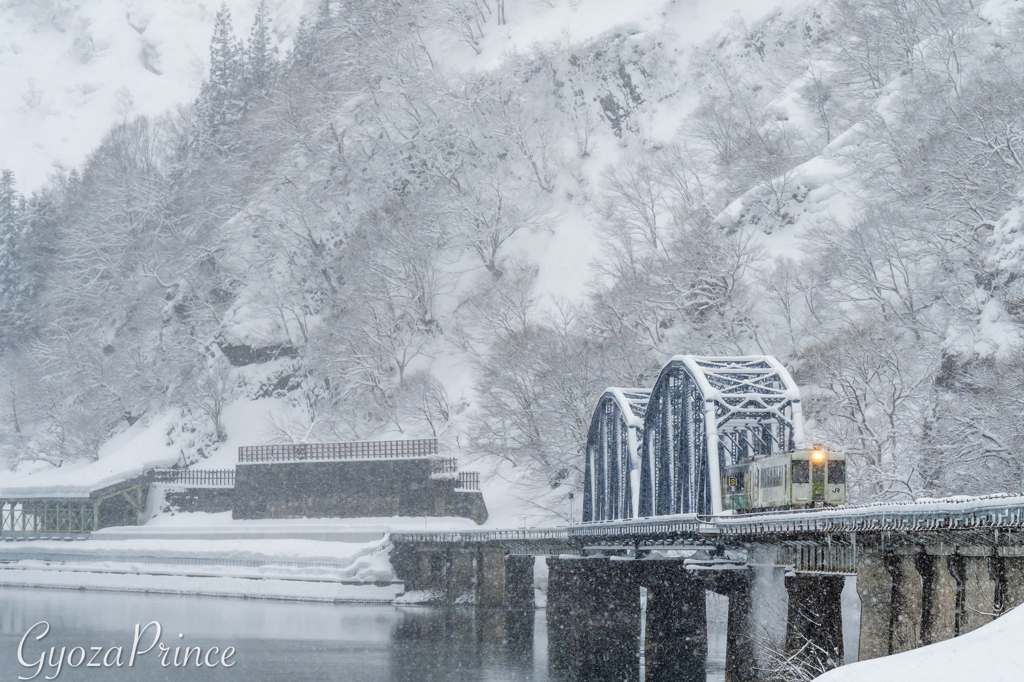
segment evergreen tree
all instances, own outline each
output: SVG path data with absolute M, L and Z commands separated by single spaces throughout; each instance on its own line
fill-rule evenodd
M 331 22 L 332 16 L 330 0 L 319 0 L 317 11 L 317 20 L 314 28 L 318 31 L 325 29 Z
M 225 3 L 216 14 L 213 34 L 210 47 L 210 76 L 202 85 L 196 108 L 196 121 L 198 129 L 193 136 L 194 144 L 204 146 L 213 139 L 224 125 L 236 119 L 244 111 L 245 103 L 243 90 L 245 85 L 244 48 L 234 36 L 230 12 Z
M 0 173 L 0 354 L 6 352 L 18 335 L 19 328 L 24 324 L 28 298 L 30 292 L 22 261 L 22 243 L 24 239 L 24 200 L 16 190 L 13 172 L 3 169 Z
M 318 4 L 314 22 L 310 24 L 305 17 L 300 18 L 300 22 L 295 35 L 293 48 L 290 54 L 290 63 L 295 64 L 300 64 L 306 67 L 312 67 L 317 61 L 324 37 L 323 33 L 329 27 L 333 18 L 330 0 L 320 0 Z
M 252 100 L 267 95 L 274 81 L 277 69 L 276 54 L 276 46 L 273 45 L 270 30 L 270 20 L 265 0 L 259 6 L 251 30 L 246 56 L 245 72 L 247 81 L 246 94 L 248 99 Z
M 21 204 L 21 198 L 15 188 L 15 181 L 13 172 L 6 169 L 0 170 L 0 225 L 5 226 L 12 224 L 16 217 Z
M 314 37 L 305 17 L 302 17 L 297 28 L 290 57 L 291 62 L 295 64 L 301 64 L 308 67 L 311 63 L 314 49 Z

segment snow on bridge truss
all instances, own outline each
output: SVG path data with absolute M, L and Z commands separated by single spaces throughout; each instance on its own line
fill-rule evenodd
M 722 512 L 722 472 L 725 467 L 755 457 L 789 451 L 803 446 L 803 426 L 799 390 L 788 372 L 773 356 L 709 357 L 682 355 L 671 358 L 663 367 L 653 389 L 607 389 L 597 404 L 588 437 L 584 486 L 583 521 L 592 521 L 677 514 L 716 514 Z

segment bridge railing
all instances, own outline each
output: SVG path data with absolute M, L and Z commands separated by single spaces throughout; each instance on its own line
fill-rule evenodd
M 749 535 L 753 534 L 908 531 L 966 530 L 976 528 L 1024 528 L 1024 496 L 1012 496 L 1001 494 L 971 498 L 926 500 L 911 502 L 879 503 L 857 507 L 849 507 L 716 517 L 714 523 L 719 533 L 729 535 Z
M 249 463 L 308 461 L 333 461 L 355 459 L 403 459 L 433 457 L 438 456 L 438 447 L 436 438 L 423 439 L 380 441 L 361 441 L 330 443 L 304 443 L 246 446 L 239 447 L 239 463 Z
M 848 571 L 853 561 L 853 546 L 832 542 L 827 554 L 813 542 L 803 549 L 800 540 L 815 536 L 861 532 L 967 530 L 977 529 L 1024 528 L 1024 496 L 999 495 L 967 499 L 884 504 L 866 506 L 713 517 L 693 514 L 588 523 L 545 528 L 460 532 L 393 533 L 392 541 L 431 543 L 533 542 L 562 541 L 580 544 L 597 540 L 625 539 L 648 547 L 650 542 L 661 543 L 686 542 L 693 540 L 718 542 L 717 538 L 792 538 L 791 548 L 784 550 L 788 555 L 779 557 L 780 562 L 804 567 L 798 570 Z
M 181 485 L 191 487 L 235 487 L 235 469 L 159 469 L 154 471 L 154 482 Z
M 566 527 L 558 527 L 547 529 L 527 529 L 460 532 L 456 531 L 418 532 L 393 532 L 391 536 L 392 541 L 419 543 L 474 543 L 497 542 L 523 542 L 543 540 L 550 541 L 565 541 L 571 539 Z
M 224 566 L 261 568 L 268 567 L 351 569 L 351 564 L 347 562 L 301 561 L 269 557 L 241 559 L 223 556 L 215 556 L 154 554 L 150 555 L 140 552 L 121 552 L 99 553 L 91 551 L 35 551 L 27 547 L 23 549 L 15 545 L 14 548 L 0 547 L 0 562 L 33 561 L 71 563 L 117 563 L 223 567 Z

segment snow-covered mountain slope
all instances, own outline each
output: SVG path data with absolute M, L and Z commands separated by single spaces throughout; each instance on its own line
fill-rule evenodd
M 670 144 L 698 101 L 702 83 L 687 71 L 694 52 L 717 35 L 734 33 L 740 27 L 756 24 L 771 15 L 790 14 L 809 3 L 804 0 L 776 0 L 767 3 L 756 0 L 639 0 L 630 3 L 613 0 L 557 0 L 510 3 L 505 11 L 506 24 L 486 23 L 474 48 L 464 40 L 453 40 L 453 33 L 436 29 L 428 43 L 439 62 L 452 71 L 478 73 L 500 68 L 512 54 L 528 60 L 535 51 L 572 51 L 588 44 L 616 44 L 618 35 L 641 56 L 650 59 L 652 70 L 635 79 L 637 87 L 650 88 L 636 112 L 636 136 L 628 143 L 612 134 L 610 130 L 596 131 L 594 147 L 580 163 L 578 172 L 592 188 L 600 185 L 602 172 L 636 151 L 636 146 Z M 557 300 L 582 301 L 594 273 L 592 266 L 604 258 L 600 248 L 598 203 L 579 199 L 581 188 L 575 183 L 563 181 L 559 189 L 574 198 L 558 204 L 550 233 L 532 233 L 514 238 L 508 250 L 523 250 L 537 266 L 537 276 L 531 291 L 545 309 L 553 309 Z
M 51 172 L 79 167 L 113 124 L 139 114 L 159 115 L 180 104 L 191 102 L 197 95 L 209 64 L 209 44 L 219 0 L 3 0 L 0 4 L 0 168 L 12 170 L 25 193 L 40 187 Z M 314 0 L 270 0 L 268 4 L 276 41 L 282 50 L 288 49 L 300 16 L 316 7 Z M 236 33 L 246 38 L 259 0 L 228 0 Z
M 117 129 L 77 179 L 60 186 L 30 213 L 41 234 L 60 234 L 57 248 L 24 247 L 25 326 L 36 344 L 20 346 L 25 362 L 0 383 L 0 440 L 10 460 L 70 461 L 138 418 L 154 424 L 167 409 L 182 407 L 182 428 L 196 434 L 183 459 L 229 462 L 238 438 L 300 440 L 439 435 L 444 447 L 474 460 L 506 499 L 537 497 L 545 513 L 566 513 L 580 470 L 591 402 L 607 385 L 645 385 L 665 357 L 682 351 L 712 354 L 772 353 L 790 366 L 807 391 L 808 431 L 823 442 L 849 449 L 854 493 L 866 498 L 992 491 L 1024 479 L 1024 466 L 1011 456 L 1022 429 L 1000 404 L 1018 393 L 1015 352 L 1024 322 L 1018 237 L 1020 96 L 1021 27 L 1015 2 L 950 0 L 917 22 L 898 23 L 904 0 L 756 2 L 428 0 L 412 3 L 332 0 L 269 90 L 255 90 L 228 56 L 186 131 L 139 119 Z M 275 362 L 235 361 L 231 348 Z M 235 34 L 245 37 L 247 16 L 235 16 Z M 26 7 L 10 5 L 8 14 L 24 23 Z

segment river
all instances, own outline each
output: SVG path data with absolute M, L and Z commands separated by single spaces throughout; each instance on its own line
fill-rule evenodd
M 500 681 L 527 680 L 560 682 L 577 677 L 570 671 L 549 671 L 549 640 L 544 610 L 521 614 L 485 610 L 301 603 L 69 590 L 0 588 L 0 682 L 29 678 L 39 669 L 40 656 L 47 655 L 35 680 L 130 680 L 142 682 L 207 680 L 213 681 L 385 681 L 398 682 L 488 680 Z M 160 622 L 161 642 L 129 664 L 137 623 L 140 630 L 152 621 Z M 725 628 L 710 628 L 708 680 L 722 679 Z M 181 663 L 186 647 L 197 648 L 205 663 L 198 669 L 192 654 L 187 668 L 173 666 L 176 649 Z M 152 626 L 139 637 L 139 653 L 155 642 L 156 626 Z M 25 667 L 18 660 L 19 643 L 35 624 L 22 649 Z M 161 665 L 160 644 L 167 647 L 166 668 Z M 229 646 L 235 651 L 221 660 Z M 120 652 L 122 667 L 115 666 Z M 111 667 L 102 667 L 104 656 Z

